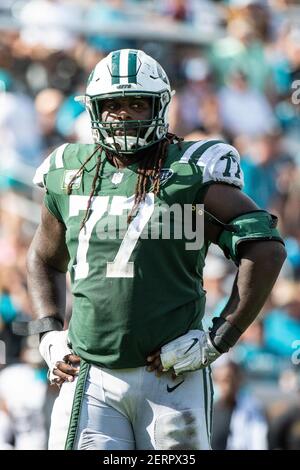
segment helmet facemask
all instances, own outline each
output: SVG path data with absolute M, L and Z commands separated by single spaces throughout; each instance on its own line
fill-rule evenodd
M 92 131 L 95 142 L 100 143 L 105 148 L 116 153 L 128 154 L 129 155 L 146 148 L 160 141 L 166 136 L 169 125 L 165 123 L 164 116 L 171 97 L 169 93 L 165 92 L 163 97 L 158 94 L 138 93 L 139 94 L 124 92 L 120 94 L 105 96 L 86 97 L 86 106 L 89 112 L 91 120 Z M 147 120 L 132 120 L 110 121 L 103 121 L 101 117 L 102 113 L 102 104 L 107 98 L 112 99 L 116 98 L 133 97 L 146 97 L 151 99 L 151 118 Z M 122 131 L 124 135 L 116 135 L 116 131 Z M 130 135 L 134 131 L 135 135 Z

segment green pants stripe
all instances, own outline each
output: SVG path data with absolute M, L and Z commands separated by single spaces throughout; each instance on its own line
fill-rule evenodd
M 205 367 L 203 370 L 202 368 L 203 379 L 204 397 L 205 415 L 206 426 L 207 436 L 209 436 L 209 432 L 208 413 L 208 398 L 207 383 L 206 372 Z
M 79 421 L 83 399 L 85 387 L 86 382 L 90 367 L 88 363 L 81 361 L 79 374 L 77 382 L 74 396 L 72 409 L 69 426 L 67 437 L 66 439 L 65 450 L 73 450 L 77 433 Z
M 210 430 L 209 428 L 210 435 L 210 439 L 211 441 L 212 433 L 213 413 L 213 397 L 214 393 L 213 388 L 212 373 L 211 368 L 212 367 L 208 366 L 208 372 L 210 387 L 210 408 Z

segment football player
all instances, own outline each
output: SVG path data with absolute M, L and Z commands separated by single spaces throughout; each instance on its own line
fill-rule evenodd
M 277 230 L 275 217 L 259 208 L 241 191 L 243 180 L 237 149 L 219 140 L 185 142 L 168 131 L 168 111 L 172 93 L 167 75 L 158 62 L 139 50 L 122 49 L 111 53 L 97 64 L 89 78 L 85 95 L 80 98 L 90 115 L 94 144 L 64 144 L 53 152 L 36 172 L 34 182 L 46 188 L 42 216 L 28 255 L 28 283 L 37 319 L 22 327 L 26 334 L 41 333 L 40 350 L 49 367 L 50 379 L 60 384 L 60 392 L 53 409 L 49 449 L 210 449 L 212 389 L 209 364 L 232 347 L 258 314 L 274 284 L 285 258 L 283 242 Z M 220 317 L 214 317 L 211 331 L 203 331 L 201 320 L 204 312 L 205 294 L 202 285 L 202 272 L 209 243 L 218 243 L 226 256 L 235 262 L 238 269 L 230 298 Z M 172 236 L 176 231 L 176 216 L 169 218 L 169 236 L 164 236 L 165 222 L 156 216 L 156 236 L 144 236 L 158 210 L 176 205 L 185 213 L 185 207 L 196 213 L 190 220 L 197 226 L 198 204 L 203 204 L 206 212 L 204 242 L 201 247 L 187 246 L 188 234 Z M 67 269 L 71 276 L 73 308 L 69 329 L 63 331 L 65 300 L 65 281 Z M 182 219 L 181 224 L 185 227 L 189 223 Z

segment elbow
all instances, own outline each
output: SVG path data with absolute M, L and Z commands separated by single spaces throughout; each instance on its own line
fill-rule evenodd
M 243 252 L 241 258 L 247 258 L 253 261 L 253 262 L 261 264 L 262 266 L 266 265 L 271 266 L 280 270 L 286 259 L 287 255 L 286 250 L 284 246 L 280 241 L 265 241 L 253 242 L 245 244 L 243 248 Z
M 36 271 L 37 267 L 39 264 L 40 263 L 40 259 L 34 247 L 35 246 L 31 246 L 28 251 L 27 253 L 26 260 L 26 266 L 28 274 L 29 274 Z
M 275 254 L 276 258 L 281 265 L 281 267 L 284 263 L 287 257 L 287 253 L 284 245 L 280 243 L 278 243 L 278 246 Z
M 30 247 L 27 253 L 26 260 L 26 264 L 27 272 L 29 273 L 34 269 L 36 254 L 34 250 Z
M 278 242 L 274 242 L 269 248 L 266 253 L 265 258 L 275 265 L 277 267 L 281 268 L 285 261 L 287 256 L 287 253 L 285 247 L 282 243 Z
M 274 246 L 268 248 L 264 256 L 264 260 L 261 263 L 262 268 L 267 276 L 267 272 L 271 272 L 276 279 L 279 275 L 287 256 L 286 250 L 283 244 L 279 242 L 274 242 Z

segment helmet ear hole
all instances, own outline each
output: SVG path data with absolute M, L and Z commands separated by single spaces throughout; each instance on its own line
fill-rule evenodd
M 157 97 L 154 97 L 153 100 L 153 113 L 152 117 L 153 119 L 158 116 L 162 106 L 161 104 L 161 100 Z
M 101 119 L 102 113 L 102 106 L 101 99 L 95 99 L 91 101 L 93 102 L 92 103 L 94 114 L 97 120 L 99 121 L 103 120 Z
M 95 143 L 99 142 L 101 141 L 100 136 L 99 130 L 94 128 L 92 130 L 92 136 Z

